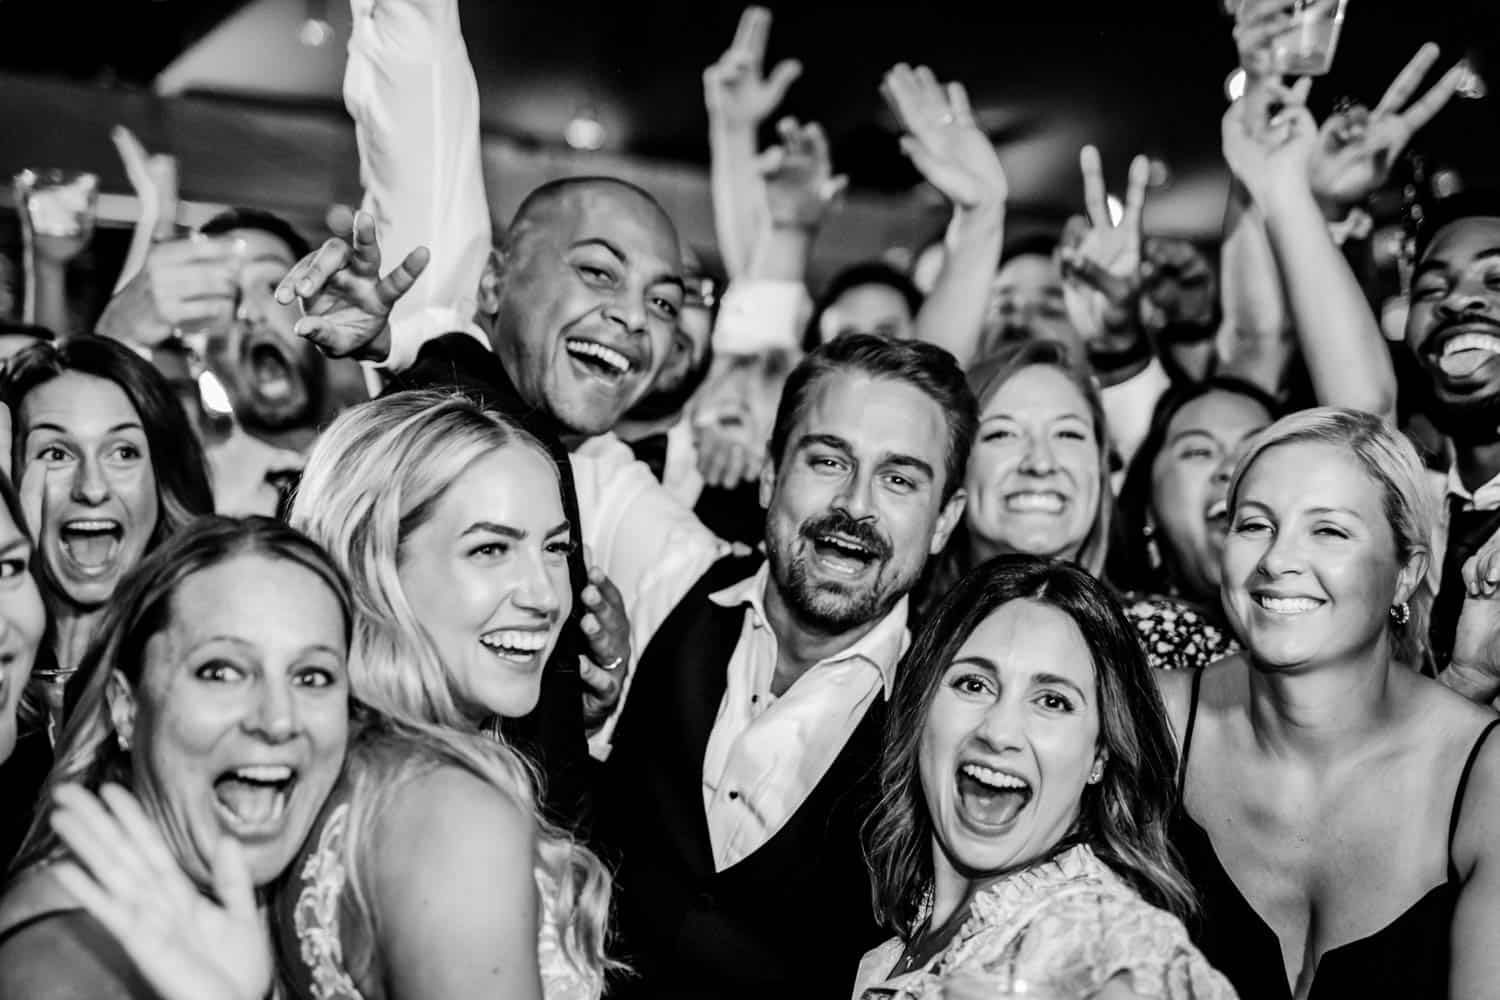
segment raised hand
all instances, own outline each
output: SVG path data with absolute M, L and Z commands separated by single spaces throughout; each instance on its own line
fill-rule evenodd
M 231 837 L 220 838 L 212 860 L 215 899 L 199 891 L 182 870 L 158 830 L 129 793 L 113 784 L 101 788 L 102 801 L 80 787 L 65 785 L 57 789 L 51 824 L 77 861 L 63 862 L 56 870 L 58 880 L 118 941 L 163 1000 L 256 1000 L 267 995 L 272 982 L 273 962 L 267 929 L 257 907 L 250 872 L 239 843 Z
M 1387 181 L 1393 163 L 1417 133 L 1448 103 L 1465 76 L 1463 63 L 1450 68 L 1418 101 L 1411 100 L 1441 54 L 1438 46 L 1427 42 L 1395 78 L 1374 110 L 1358 106 L 1332 114 L 1322 125 L 1309 165 L 1312 190 L 1324 202 L 1343 207 L 1358 203 Z
M 703 75 L 706 105 L 711 117 L 723 125 L 754 130 L 769 117 L 781 103 L 789 87 L 802 73 L 801 64 L 793 59 L 778 63 L 767 77 L 762 71 L 772 19 L 771 11 L 754 5 L 745 9 L 730 47 Z
M 1176 327 L 1190 327 L 1201 329 L 1216 325 L 1218 312 L 1218 290 L 1213 268 L 1202 252 L 1188 240 L 1151 237 L 1143 241 L 1143 257 L 1140 267 L 1142 317 L 1148 329 L 1159 330 Z
M 397 267 L 381 277 L 381 256 L 376 238 L 376 221 L 367 213 L 336 208 L 329 213 L 328 224 L 335 236 L 293 266 L 275 291 L 276 300 L 285 305 L 297 300 L 304 314 L 293 331 L 313 342 L 325 355 L 336 358 L 351 357 L 361 360 L 382 361 L 390 354 L 388 317 L 396 301 L 411 288 L 430 260 L 427 248 L 418 246 Z
M 1142 219 L 1150 173 L 1149 159 L 1139 155 L 1131 162 L 1125 206 L 1118 225 L 1111 217 L 1100 155 L 1094 146 L 1085 146 L 1080 153 L 1087 218 L 1075 217 L 1066 225 L 1058 256 L 1064 279 L 1064 295 L 1070 318 L 1085 341 L 1105 332 L 1125 329 L 1137 322 L 1142 254 Z
M 901 137 L 901 148 L 926 180 L 936 188 L 959 210 L 973 210 L 984 206 L 1002 208 L 1008 195 L 1007 181 L 994 145 L 975 122 L 967 93 L 960 83 L 940 84 L 930 69 L 899 64 L 888 72 L 881 85 L 882 94 L 906 134 Z
M 1461 576 L 1465 589 L 1465 598 L 1457 624 L 1451 661 L 1448 671 L 1474 682 L 1477 688 L 1492 690 L 1500 686 L 1500 532 L 1484 544 L 1461 568 Z
M 800 124 L 794 118 L 785 118 L 778 125 L 781 144 L 765 151 L 757 163 L 765 185 L 770 222 L 773 226 L 806 230 L 817 230 L 847 186 L 848 176 L 833 174 L 829 146 L 822 128 L 816 123 Z
M 1317 127 L 1304 105 L 1312 81 L 1309 77 L 1288 88 L 1272 80 L 1260 81 L 1226 111 L 1221 123 L 1222 151 L 1227 164 L 1258 204 L 1265 208 L 1267 199 L 1279 191 L 1309 185 L 1310 162 L 1317 142 Z
M 143 264 L 110 300 L 96 327 L 101 335 L 145 347 L 154 347 L 173 337 L 181 328 L 210 329 L 227 327 L 232 322 L 239 285 L 232 244 L 227 238 L 200 236 L 152 244 L 146 253 Z

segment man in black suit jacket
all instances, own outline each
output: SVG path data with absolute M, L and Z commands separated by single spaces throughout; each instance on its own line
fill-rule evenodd
M 527 196 L 488 262 L 479 291 L 475 322 L 489 341 L 486 345 L 468 332 L 451 332 L 424 343 L 413 365 L 395 378 L 391 390 L 455 386 L 516 420 L 543 443 L 558 466 L 565 509 L 577 540 L 583 537 L 567 447 L 611 428 L 649 389 L 668 354 L 683 296 L 678 240 L 670 219 L 649 195 L 630 184 L 610 178 L 577 178 L 548 183 Z M 427 262 L 427 251 L 420 247 L 383 278 L 372 217 L 331 218 L 335 236 L 295 266 L 276 291 L 279 301 L 300 301 L 305 314 L 295 329 L 331 356 L 382 361 L 391 347 L 387 320 L 393 305 L 418 279 Z M 541 758 L 549 804 L 556 814 L 576 824 L 587 814 L 588 762 L 577 662 L 586 642 L 575 625 L 585 606 L 579 595 L 587 580 L 581 550 L 569 561 L 574 590 L 574 622 L 545 669 L 539 706 L 529 717 L 509 723 L 506 732 Z M 587 679 L 598 715 L 606 714 L 618 698 L 621 671 L 593 670 Z

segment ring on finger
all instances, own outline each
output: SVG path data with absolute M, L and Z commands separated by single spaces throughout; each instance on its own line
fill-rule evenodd
M 599 665 L 601 669 L 608 672 L 612 672 L 620 667 L 624 661 L 624 656 L 617 656 L 608 662 Z

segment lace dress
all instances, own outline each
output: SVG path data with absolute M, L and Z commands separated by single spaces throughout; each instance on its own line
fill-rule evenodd
M 1030 988 L 1048 996 L 1087 998 L 1116 976 L 1128 976 L 1130 988 L 1141 997 L 1164 1000 L 1234 1000 L 1236 992 L 1191 943 L 1181 921 L 1146 902 L 1082 844 L 1050 860 L 1004 878 L 974 896 L 968 917 L 948 947 L 924 968 L 891 977 L 905 947 L 895 938 L 868 953 L 861 962 L 853 995 L 856 1000 L 941 1000 L 948 979 L 976 975 L 995 983 L 997 997 Z

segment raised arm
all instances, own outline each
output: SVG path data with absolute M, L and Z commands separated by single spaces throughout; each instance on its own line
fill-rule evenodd
M 1266 96 L 1250 94 L 1234 103 L 1223 118 L 1223 150 L 1226 161 L 1264 214 L 1281 279 L 1286 290 L 1297 338 L 1319 402 L 1359 409 L 1393 420 L 1395 411 L 1395 378 L 1387 346 L 1359 283 L 1331 237 L 1309 182 L 1309 162 L 1318 137 L 1315 123 L 1303 105 L 1309 80 L 1290 90 L 1268 82 Z M 1279 104 L 1282 109 L 1272 117 L 1267 112 Z
M 493 235 L 483 176 L 477 84 L 461 32 L 457 0 L 351 0 L 353 27 L 343 87 L 346 106 L 355 122 L 365 209 L 379 221 L 379 242 L 391 259 L 400 259 L 419 246 L 431 250 L 431 265 L 420 283 L 390 314 L 391 340 L 388 357 L 374 356 L 396 371 L 409 364 L 427 338 L 470 328 L 476 308 L 477 292 Z
M 765 226 L 753 249 L 746 276 L 752 280 L 805 285 L 814 241 L 847 184 L 847 177 L 833 174 L 829 145 L 821 126 L 815 123 L 802 124 L 789 117 L 777 125 L 781 143 L 757 157 L 757 165 L 764 191 L 766 214 Z
M 892 69 L 883 80 L 882 93 L 904 129 L 900 147 L 927 182 L 945 196 L 953 207 L 942 269 L 917 318 L 916 337 L 949 350 L 965 368 L 978 359 L 986 309 L 1003 242 L 1007 181 L 993 144 L 975 122 L 966 91 L 960 83 L 941 85 L 928 67 L 911 68 L 903 64 Z
M 757 165 L 757 129 L 779 106 L 792 82 L 801 74 L 801 64 L 793 60 L 780 62 L 766 77 L 763 66 L 772 18 L 769 10 L 754 5 L 743 12 L 732 46 L 703 73 L 705 104 L 708 112 L 711 159 L 711 185 L 716 231 L 721 257 L 730 280 L 746 276 L 757 243 L 762 239 L 769 224 L 764 189 Z

